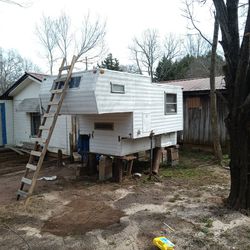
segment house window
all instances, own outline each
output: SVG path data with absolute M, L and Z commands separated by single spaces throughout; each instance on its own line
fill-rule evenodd
M 176 114 L 177 112 L 177 94 L 175 94 L 165 93 L 165 114 Z
M 77 77 L 71 77 L 71 78 L 69 82 L 69 88 L 75 88 L 79 87 L 81 79 L 81 77 L 79 76 Z M 61 82 L 57 82 L 55 86 L 55 89 L 59 89 L 63 88 L 64 84 L 65 81 L 59 81 Z
M 113 123 L 103 122 L 95 122 L 94 125 L 94 129 L 97 130 L 114 130 L 114 125 Z
M 37 136 L 39 131 L 39 127 L 41 123 L 41 118 L 40 113 L 30 113 L 31 119 L 31 135 L 32 137 L 36 137 Z
M 124 94 L 125 92 L 125 86 L 120 84 L 113 84 L 111 81 L 110 83 L 111 89 L 111 93 L 117 93 Z

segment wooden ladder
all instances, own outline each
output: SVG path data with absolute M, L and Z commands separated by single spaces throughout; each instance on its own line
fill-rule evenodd
M 70 65 L 66 66 L 65 67 L 66 59 L 63 59 L 57 78 L 54 82 L 51 92 L 51 96 L 46 111 L 43 116 L 37 137 L 35 142 L 34 149 L 30 153 L 28 164 L 27 162 L 25 173 L 21 180 L 21 184 L 20 188 L 17 192 L 17 201 L 21 196 L 27 198 L 31 196 L 34 190 L 39 173 L 43 163 L 54 128 L 66 93 L 72 74 L 74 66 L 76 62 L 76 56 L 73 56 L 72 60 Z M 62 78 L 65 80 L 61 80 L 62 74 L 65 70 L 67 71 L 66 78 Z M 24 185 L 28 185 L 28 191 L 24 191 Z M 44 139 L 42 136 L 46 132 L 47 134 Z

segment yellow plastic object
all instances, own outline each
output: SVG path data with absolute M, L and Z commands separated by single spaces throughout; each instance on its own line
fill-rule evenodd
M 157 237 L 153 239 L 153 244 L 159 248 L 159 249 L 164 250 L 173 250 L 175 245 L 169 240 L 165 237 Z

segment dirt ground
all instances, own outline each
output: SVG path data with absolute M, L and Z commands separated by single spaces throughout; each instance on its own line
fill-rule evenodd
M 76 166 L 68 164 L 62 168 L 57 168 L 55 162 L 47 161 L 40 176 L 58 176 L 55 181 L 39 180 L 35 194 L 30 200 L 29 205 L 25 208 L 22 201 L 16 201 L 15 193 L 19 185 L 23 170 L 19 167 L 27 160 L 12 152 L 0 152 L 0 249 L 81 249 L 146 249 L 150 250 L 156 249 L 152 244 L 153 237 L 165 236 L 177 245 L 175 249 L 250 249 L 250 218 L 239 212 L 231 211 L 224 206 L 223 200 L 227 197 L 229 190 L 229 171 L 215 165 L 212 157 L 209 153 L 191 152 L 185 151 L 180 153 L 180 163 L 175 167 L 161 167 L 160 182 L 150 181 L 144 173 L 138 181 L 127 177 L 122 184 L 118 184 L 110 182 L 99 182 L 94 178 L 85 177 L 80 180 L 75 178 Z M 145 166 L 147 162 L 140 162 L 141 167 Z

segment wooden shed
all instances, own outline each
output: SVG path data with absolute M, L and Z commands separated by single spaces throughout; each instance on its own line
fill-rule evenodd
M 210 85 L 209 78 L 202 78 L 200 79 L 182 80 L 163 82 L 164 84 L 182 86 L 183 90 L 183 108 L 184 116 L 183 133 L 180 137 L 184 144 L 208 145 L 212 145 L 212 139 L 210 119 Z M 226 104 L 221 97 L 217 93 L 217 101 L 218 123 L 219 129 L 220 139 L 222 146 L 226 146 L 228 137 L 224 121 L 228 113 Z M 225 95 L 226 93 L 224 81 L 223 76 L 218 76 L 220 77 L 216 77 L 216 92 Z

